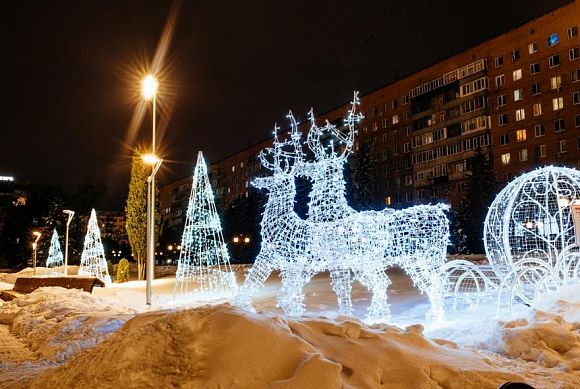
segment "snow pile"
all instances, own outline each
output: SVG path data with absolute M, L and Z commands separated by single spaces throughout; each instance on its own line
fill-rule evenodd
M 17 277 L 32 277 L 34 274 L 34 269 L 31 267 L 27 267 L 18 272 L 14 273 L 0 273 L 0 283 L 15 284 Z M 53 267 L 48 269 L 47 268 L 38 266 L 36 269 L 36 275 L 39 276 L 51 275 L 52 272 L 57 271 L 64 274 L 64 266 Z M 73 266 L 69 265 L 67 271 L 68 275 L 77 275 L 79 266 Z M 1 289 L 12 289 L 2 287 Z
M 369 328 L 356 321 L 345 320 L 336 322 L 321 318 L 289 319 L 261 314 L 248 314 L 228 305 L 218 305 L 178 311 L 160 311 L 141 314 L 128 321 L 116 334 L 94 348 L 79 354 L 65 366 L 47 372 L 32 383 L 32 387 L 88 387 L 95 385 L 105 388 L 122 387 L 178 387 L 303 388 L 378 387 L 382 385 L 394 388 L 477 388 L 496 387 L 505 381 L 525 379 L 475 352 L 458 350 L 452 342 L 435 343 L 422 336 L 422 326 L 414 326 L 404 330 L 393 327 Z
M 117 331 L 125 321 L 133 317 L 135 311 L 127 308 L 123 308 L 79 290 L 72 290 L 55 287 L 44 287 L 0 306 L 0 324 L 9 325 L 11 333 L 25 342 L 29 348 L 41 358 L 50 361 L 61 362 L 85 348 L 92 347 L 105 339 L 110 334 Z

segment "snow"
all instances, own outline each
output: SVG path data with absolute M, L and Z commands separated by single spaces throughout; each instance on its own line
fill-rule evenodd
M 459 313 L 436 326 L 423 328 L 420 320 L 429 308 L 426 298 L 420 295 L 400 272 L 393 272 L 389 298 L 396 326 L 388 325 L 366 326 L 354 318 L 336 317 L 336 298 L 330 287 L 328 275 L 318 275 L 306 289 L 307 315 L 301 318 L 286 318 L 274 304 L 280 281 L 272 276 L 254 302 L 260 313 L 250 314 L 230 305 L 231 295 L 206 295 L 201 300 L 178 296 L 173 300 L 174 277 L 154 280 L 154 308 L 145 307 L 144 281 L 134 281 L 95 289 L 92 295 L 82 291 L 57 288 L 44 288 L 0 306 L 0 387 L 88 387 L 94 385 L 104 388 L 123 387 L 175 387 L 371 388 L 495 388 L 505 381 L 522 381 L 541 388 L 580 388 L 580 285 L 570 285 L 544 299 L 540 311 L 523 310 L 515 316 L 496 320 L 494 308 L 483 306 L 480 311 Z M 353 291 L 354 313 L 363 317 L 370 295 L 358 285 Z M 237 266 L 239 283 L 244 268 Z

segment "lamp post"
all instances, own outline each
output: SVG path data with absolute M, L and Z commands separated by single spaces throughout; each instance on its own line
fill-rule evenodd
M 33 275 L 36 275 L 36 270 L 37 254 L 37 250 L 38 240 L 40 239 L 41 233 L 37 231 L 34 231 L 33 234 L 36 238 L 34 242 L 32 243 L 33 251 Z
M 65 251 L 64 264 L 64 276 L 68 275 L 68 242 L 69 230 L 69 226 L 75 213 L 74 211 L 70 210 L 63 210 L 63 214 L 64 213 L 68 215 L 66 226 Z
M 154 272 L 155 222 L 155 176 L 163 161 L 156 156 L 156 95 L 158 86 L 158 82 L 153 75 L 147 75 L 142 82 L 142 94 L 145 100 L 152 100 L 152 141 L 151 154 L 143 155 L 143 160 L 148 164 L 152 165 L 152 174 L 147 178 L 148 194 L 147 199 L 148 203 L 147 216 L 147 254 L 146 295 L 146 304 L 150 306 L 152 298 L 152 283 Z

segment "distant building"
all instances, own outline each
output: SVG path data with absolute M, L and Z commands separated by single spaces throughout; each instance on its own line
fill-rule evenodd
M 11 176 L 0 175 L 0 234 L 4 229 L 6 221 L 5 221 L 8 209 L 15 207 L 27 205 L 28 197 L 29 184 L 27 183 L 20 182 Z
M 373 144 L 374 176 L 374 192 L 377 200 L 393 206 L 405 206 L 437 199 L 445 199 L 457 204 L 464 195 L 466 179 L 470 169 L 468 161 L 478 147 L 492 158 L 497 179 L 504 182 L 537 166 L 556 164 L 578 167 L 580 159 L 580 44 L 578 33 L 580 17 L 580 2 L 573 1 L 518 27 L 362 96 L 360 109 L 366 117 L 358 126 L 357 143 L 369 142 Z M 249 183 L 253 177 L 264 173 L 256 157 L 261 149 L 270 145 L 273 140 L 269 139 L 210 165 L 211 179 L 218 207 L 222 212 L 237 197 L 247 195 Z M 191 178 L 185 178 L 161 188 L 162 212 L 173 225 L 183 225 L 186 205 L 182 199 L 189 194 Z M 350 106 L 346 103 L 316 118 L 340 124 Z M 301 126 L 302 131 L 309 129 L 306 124 Z
M 124 211 L 102 211 L 97 210 L 97 219 L 101 237 L 104 240 L 109 239 L 119 247 L 124 247 L 129 245 L 126 229 L 126 220 Z M 86 232 L 86 228 L 90 215 L 89 213 L 79 215 L 77 221 L 83 232 L 83 236 Z

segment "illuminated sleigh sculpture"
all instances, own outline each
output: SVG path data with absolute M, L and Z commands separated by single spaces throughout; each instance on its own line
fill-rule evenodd
M 498 194 L 489 209 L 484 226 L 484 244 L 490 266 L 478 266 L 465 261 L 452 261 L 446 265 L 447 275 L 447 295 L 454 297 L 454 305 L 461 297 L 472 306 L 485 298 L 496 298 L 498 312 L 506 308 L 511 311 L 515 303 L 522 303 L 533 307 L 543 293 L 561 288 L 565 283 L 580 278 L 580 252 L 575 237 L 575 231 L 572 211 L 576 200 L 580 198 L 580 172 L 570 168 L 547 166 L 522 175 L 511 182 Z
M 301 136 L 293 116 L 289 114 L 291 125 L 291 140 L 280 145 L 275 139 L 273 151 L 275 164 L 265 162 L 265 153 L 260 153 L 263 165 L 274 171 L 274 176 L 255 180 L 256 187 L 268 187 L 270 192 L 262 224 L 262 250 L 238 295 L 237 304 L 250 310 L 252 295 L 263 283 L 274 267 L 281 270 L 282 286 L 278 298 L 279 304 L 287 313 L 297 315 L 303 312 L 303 287 L 315 273 L 326 270 L 330 272 L 333 288 L 338 295 L 339 313 L 352 316 L 351 289 L 351 275 L 374 293 L 367 315 L 367 322 L 388 321 L 391 316 L 385 293 L 390 282 L 384 270 L 393 265 L 401 266 L 412 278 L 421 291 L 427 293 L 432 304 L 428 317 L 438 319 L 443 317 L 443 279 L 442 272 L 448 240 L 448 220 L 444 213 L 445 205 L 421 205 L 398 211 L 393 210 L 356 212 L 346 204 L 343 172 L 344 164 L 352 149 L 355 132 L 354 125 L 360 117 L 354 113 L 358 100 L 356 95 L 347 119 L 349 130 L 346 135 L 327 122 L 323 128 L 316 127 L 312 112 L 310 116 L 311 126 L 306 143 L 314 155 L 313 161 L 307 161 L 300 140 Z M 309 206 L 309 219 L 303 222 L 293 211 L 295 188 L 294 175 L 308 177 L 313 183 Z M 334 147 L 334 141 L 324 148 L 321 140 L 326 134 L 336 138 L 343 150 L 339 153 Z M 281 236 L 288 234 L 293 237 L 281 239 L 270 233 L 274 230 Z M 286 168 L 281 168 L 278 163 L 285 158 Z M 290 152 L 284 150 L 290 144 L 294 147 Z M 300 249 L 288 249 L 288 245 L 296 245 Z M 270 181 L 267 186 L 263 183 L 266 178 Z M 284 211 L 273 212 L 276 207 Z M 288 161 L 293 161 L 291 169 Z M 295 231 L 301 231 L 297 237 Z

